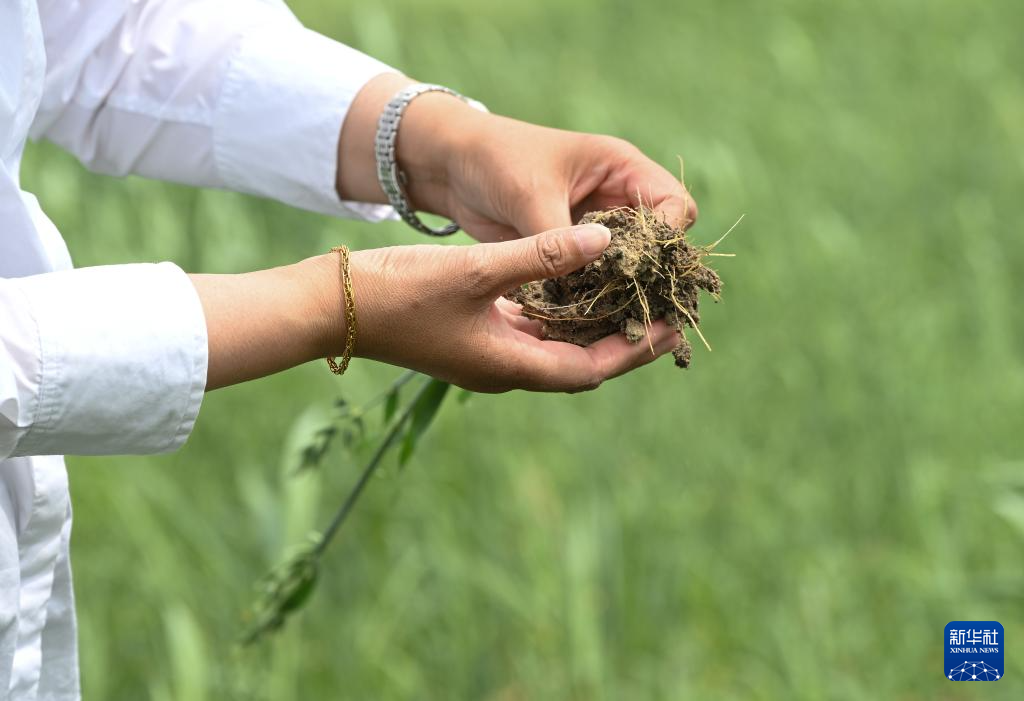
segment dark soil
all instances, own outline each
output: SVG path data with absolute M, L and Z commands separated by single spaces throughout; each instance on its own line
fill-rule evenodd
M 698 296 L 702 289 L 717 300 L 723 286 L 718 274 L 702 263 L 713 247 L 694 246 L 687 241 L 682 230 L 668 225 L 653 210 L 643 207 L 638 210 L 623 208 L 586 214 L 580 223 L 601 223 L 612 231 L 611 243 L 599 259 L 564 277 L 531 283 L 509 293 L 508 298 L 522 305 L 523 315 L 543 321 L 543 337 L 586 346 L 606 336 L 622 332 L 630 342 L 637 343 L 645 339 L 647 326 L 661 318 L 680 332 L 681 341 L 673 351 L 677 367 L 689 367 L 692 349 L 683 332 L 686 325 L 699 330 Z

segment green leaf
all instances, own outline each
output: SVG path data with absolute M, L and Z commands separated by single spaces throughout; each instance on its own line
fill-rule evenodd
M 292 474 L 297 475 L 307 470 L 318 467 L 329 450 L 334 439 L 339 434 L 339 429 L 334 426 L 326 426 L 316 431 L 310 443 L 302 448 L 299 463 Z M 349 448 L 357 437 L 361 439 L 364 433 L 364 427 L 361 419 L 357 418 L 353 420 L 359 433 L 355 433 L 348 429 L 341 431 L 342 443 Z
M 342 439 L 343 445 L 347 448 L 352 448 L 357 441 L 362 441 L 365 437 L 366 432 L 365 427 L 365 422 L 360 414 L 353 412 L 349 417 L 349 421 L 352 429 L 345 429 L 342 433 Z
M 420 438 L 435 417 L 450 387 L 447 383 L 434 379 L 430 379 L 427 385 L 414 404 L 399 457 L 399 464 L 404 466 L 413 453 Z
M 464 404 L 475 394 L 471 391 L 466 389 L 460 389 L 457 398 L 459 404 Z
M 243 644 L 251 644 L 268 634 L 281 628 L 288 616 L 302 608 L 309 600 L 316 587 L 319 571 L 319 553 L 317 549 L 317 540 L 311 538 L 309 542 L 296 547 L 284 562 L 265 576 L 261 582 L 261 594 L 254 607 L 254 620 L 242 637 Z
M 384 423 L 388 424 L 394 416 L 398 406 L 399 394 L 399 388 L 396 387 L 387 394 L 384 407 Z
M 279 610 L 284 613 L 291 613 L 301 608 L 309 599 L 316 586 L 318 571 L 315 561 L 307 563 L 301 570 L 294 573 L 292 578 L 288 581 L 287 586 L 282 592 L 283 597 L 279 605 Z

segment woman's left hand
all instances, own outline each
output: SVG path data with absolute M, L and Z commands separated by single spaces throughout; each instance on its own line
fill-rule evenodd
M 678 179 L 627 141 L 616 138 L 546 128 L 498 116 L 486 115 L 479 120 L 477 130 L 468 138 L 471 144 L 455 154 L 449 169 L 449 186 L 443 210 L 479 241 L 496 241 L 532 235 L 542 231 L 569 226 L 587 212 L 621 206 L 636 206 L 640 201 L 664 215 L 671 224 L 688 227 L 697 219 L 697 205 Z
M 405 186 L 414 208 L 452 218 L 479 241 L 490 242 L 528 236 L 573 224 L 587 211 L 637 205 L 641 199 L 675 225 L 690 226 L 698 216 L 695 202 L 678 179 L 631 144 L 618 138 L 551 129 L 479 111 L 457 98 L 437 91 L 419 96 L 407 106 L 398 132 L 397 161 L 407 180 Z M 385 203 L 384 193 L 377 182 L 373 140 L 378 118 L 390 98 L 413 80 L 397 74 L 384 74 L 370 81 L 353 102 L 340 137 L 337 190 L 344 199 Z

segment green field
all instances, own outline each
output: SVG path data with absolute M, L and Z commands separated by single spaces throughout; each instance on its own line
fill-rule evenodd
M 295 9 L 306 23 L 426 79 L 451 85 L 505 114 L 541 123 L 626 137 L 670 168 L 681 153 L 702 214 L 694 239 L 708 243 L 746 213 L 718 267 L 726 283 L 724 303 L 702 313 L 713 353 L 696 346 L 691 370 L 678 372 L 667 359 L 589 394 L 480 396 L 445 406 L 405 473 L 389 463 L 329 554 L 321 588 L 306 610 L 268 644 L 240 651 L 234 645 L 257 578 L 332 510 L 354 480 L 359 454 L 332 453 L 323 472 L 298 480 L 287 477 L 295 439 L 338 395 L 367 399 L 398 371 L 359 360 L 341 381 L 319 364 L 208 396 L 190 444 L 174 456 L 68 460 L 77 519 L 73 544 L 86 700 L 374 699 L 637 699 L 848 700 L 1024 699 L 1024 244 L 1018 229 L 1024 165 L 1024 6 L 1010 0 L 617 2 L 583 1 L 318 3 L 302 0 Z M 331 220 L 233 194 L 93 176 L 49 146 L 30 150 L 23 176 L 63 231 L 78 265 L 170 259 L 195 272 L 243 271 L 290 262 L 344 242 L 360 248 L 420 240 L 403 226 Z M 949 682 L 942 676 L 943 626 L 951 620 L 996 619 L 1007 629 L 1006 677 L 981 687 Z

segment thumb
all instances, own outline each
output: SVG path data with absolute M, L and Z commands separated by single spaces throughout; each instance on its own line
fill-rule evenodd
M 558 277 L 578 269 L 599 257 L 609 244 L 611 235 L 607 228 L 598 224 L 587 224 L 546 231 L 534 236 L 513 241 L 479 246 L 487 256 L 486 267 L 492 272 L 494 284 L 491 291 L 500 294 L 519 285 L 536 280 Z

